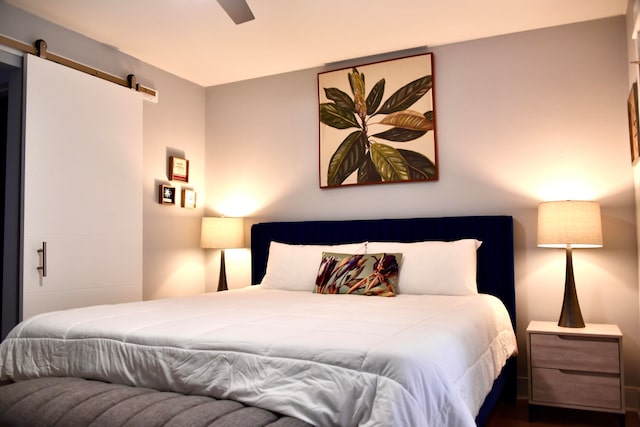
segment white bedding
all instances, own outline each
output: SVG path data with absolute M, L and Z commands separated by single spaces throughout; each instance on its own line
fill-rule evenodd
M 498 299 L 488 295 L 460 296 L 400 295 L 390 298 L 349 295 L 320 295 L 307 292 L 268 290 L 256 286 L 245 289 L 190 297 L 84 308 L 38 315 L 19 324 L 0 345 L 0 378 L 18 380 L 41 376 L 72 376 L 236 400 L 299 418 L 318 426 L 472 426 L 480 406 L 507 358 L 516 351 L 516 340 L 507 312 Z

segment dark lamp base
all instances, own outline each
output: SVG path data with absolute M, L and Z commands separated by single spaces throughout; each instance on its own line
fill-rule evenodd
M 566 252 L 566 272 L 564 294 L 563 304 L 558 326 L 570 328 L 581 328 L 586 327 L 582 317 L 576 291 L 573 271 L 571 247 L 567 247 Z
M 223 291 L 228 291 L 226 273 L 225 260 L 224 249 L 222 249 L 221 252 L 221 259 L 220 270 L 218 286 L 217 290 L 218 292 Z

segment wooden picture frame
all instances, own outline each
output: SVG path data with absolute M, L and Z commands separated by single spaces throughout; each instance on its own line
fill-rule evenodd
M 638 136 L 639 123 L 638 106 L 638 95 L 637 82 L 634 82 L 629 93 L 627 105 L 630 142 L 631 163 L 635 164 L 640 156 L 640 152 Z
M 190 189 L 184 189 L 183 187 L 182 191 L 181 206 L 184 208 L 195 209 L 196 205 L 197 194 L 194 190 Z
M 189 160 L 171 155 L 169 165 L 169 179 L 172 181 L 176 181 L 189 182 Z
M 159 203 L 165 205 L 175 205 L 176 201 L 176 188 L 170 185 L 161 184 L 159 188 Z
M 321 188 L 400 182 L 431 181 L 438 179 L 435 109 L 433 90 L 433 53 L 427 53 L 397 59 L 350 67 L 318 74 L 319 123 L 319 175 Z

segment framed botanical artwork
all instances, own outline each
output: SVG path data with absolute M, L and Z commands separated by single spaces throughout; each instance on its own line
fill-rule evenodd
M 169 170 L 170 169 L 169 179 L 177 181 L 188 182 L 189 180 L 189 161 L 183 158 L 172 156 L 171 155 L 170 160 Z
M 433 53 L 419 55 L 336 70 L 318 74 L 319 122 L 320 188 L 353 185 L 424 181 L 438 180 L 435 110 L 433 88 Z
M 159 203 L 166 205 L 175 205 L 176 201 L 176 188 L 169 185 L 161 184 L 159 190 Z
M 197 195 L 195 191 L 190 189 L 182 189 L 182 200 L 181 204 L 183 208 L 190 208 L 192 209 L 196 207 L 196 197 Z
M 630 142 L 631 161 L 633 165 L 637 161 L 640 155 L 638 136 L 639 117 L 638 114 L 638 96 L 637 83 L 634 82 L 630 91 L 627 104 Z

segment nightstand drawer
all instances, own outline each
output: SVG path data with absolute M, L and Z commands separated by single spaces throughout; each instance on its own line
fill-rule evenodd
M 531 400 L 536 403 L 545 404 L 556 404 L 582 406 L 595 409 L 622 410 L 621 384 L 620 377 L 611 375 L 586 374 L 581 372 L 542 368 L 533 368 L 531 372 L 532 376 L 532 393 Z
M 551 334 L 531 334 L 531 366 L 539 368 L 552 368 L 603 373 L 620 374 L 620 363 L 619 344 L 617 339 L 570 336 Z

